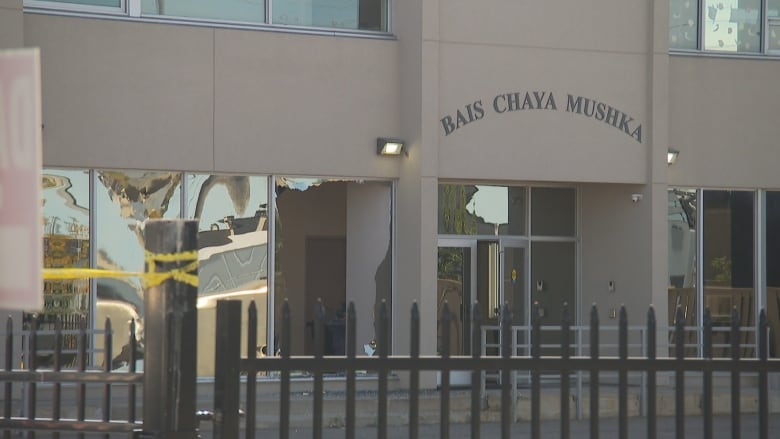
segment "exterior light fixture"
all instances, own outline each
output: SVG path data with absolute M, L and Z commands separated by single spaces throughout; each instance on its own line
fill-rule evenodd
M 377 154 L 384 156 L 397 156 L 403 153 L 407 155 L 409 154 L 405 151 L 405 146 L 402 140 L 398 139 L 388 138 L 377 138 Z
M 679 151 L 675 149 L 669 148 L 667 154 L 667 165 L 671 165 L 675 163 L 678 157 L 679 153 Z

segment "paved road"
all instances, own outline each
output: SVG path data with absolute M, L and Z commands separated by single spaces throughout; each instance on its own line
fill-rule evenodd
M 759 437 L 757 415 L 747 414 L 741 417 L 741 427 L 739 437 L 746 439 Z M 685 428 L 683 438 L 703 438 L 703 417 L 690 416 L 685 419 Z M 713 420 L 714 438 L 732 438 L 731 422 L 728 416 L 718 416 Z M 629 438 L 638 439 L 647 437 L 647 419 L 642 417 L 631 417 L 629 421 Z M 657 438 L 675 438 L 675 419 L 671 417 L 660 417 L 657 421 Z M 617 418 L 601 419 L 599 434 L 599 438 L 618 438 Z M 588 438 L 590 433 L 589 420 L 572 421 L 570 438 Z M 502 437 L 500 425 L 496 423 L 483 423 L 481 427 L 481 438 L 493 439 Z M 560 438 L 560 424 L 556 421 L 547 421 L 542 424 L 542 438 Z M 448 437 L 455 439 L 470 438 L 470 426 L 466 424 L 451 424 Z M 521 423 L 511 424 L 511 438 L 530 438 L 530 423 Z M 432 424 L 420 425 L 419 434 L 420 439 L 440 438 L 439 426 Z M 770 415 L 769 432 L 768 438 L 773 439 L 780 438 L 780 419 Z M 408 427 L 393 426 L 388 429 L 387 438 L 408 438 Z M 356 438 L 377 438 L 377 428 L 361 427 L 356 430 Z M 290 431 L 290 438 L 299 439 L 313 437 L 311 429 L 297 428 Z M 323 433 L 323 439 L 345 438 L 345 429 L 326 429 Z M 279 437 L 279 430 L 258 430 L 256 438 L 272 438 Z

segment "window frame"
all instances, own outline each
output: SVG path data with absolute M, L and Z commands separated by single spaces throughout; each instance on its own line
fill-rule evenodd
M 759 43 L 759 50 L 750 52 L 744 51 L 732 51 L 705 49 L 705 32 L 703 23 L 706 19 L 706 0 L 692 0 L 696 3 L 697 11 L 696 34 L 697 36 L 696 47 L 692 49 L 672 47 L 669 42 L 669 52 L 680 54 L 703 54 L 721 56 L 746 57 L 757 57 L 780 56 L 780 48 L 773 50 L 769 50 L 769 42 L 768 31 L 773 23 L 780 31 L 780 17 L 768 17 L 768 0 L 761 0 L 761 5 L 759 11 L 759 30 L 760 34 Z M 670 33 L 670 17 L 667 17 L 667 29 Z
M 265 14 L 264 21 L 250 21 L 228 20 L 213 18 L 186 17 L 152 14 L 144 14 L 141 10 L 141 0 L 119 0 L 121 6 L 115 7 L 94 6 L 81 3 L 70 3 L 48 0 L 23 0 L 24 13 L 33 13 L 87 17 L 92 16 L 99 16 L 122 20 L 174 24 L 180 24 L 209 27 L 282 32 L 318 35 L 359 37 L 377 39 L 391 39 L 395 38 L 392 34 L 392 21 L 393 0 L 380 0 L 383 9 L 381 19 L 380 30 L 356 28 L 325 27 L 312 25 L 291 25 L 275 23 L 273 19 L 273 6 L 274 0 L 263 0 Z
M 33 8 L 47 10 L 58 10 L 72 12 L 108 15 L 127 15 L 128 11 L 128 2 L 133 0 L 119 0 L 119 7 L 99 6 L 79 3 L 75 0 L 73 3 L 65 2 L 42 0 L 23 0 L 23 6 L 26 8 Z

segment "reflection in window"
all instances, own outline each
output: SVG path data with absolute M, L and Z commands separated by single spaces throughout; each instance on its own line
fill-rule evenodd
M 215 316 L 217 299 L 241 300 L 242 304 L 242 315 L 246 316 L 250 302 L 254 300 L 258 313 L 257 341 L 264 348 L 258 354 L 267 353 L 266 340 L 268 286 L 267 281 L 267 247 L 268 237 L 267 192 L 268 178 L 258 176 L 191 174 L 186 176 L 187 211 L 191 218 L 198 218 L 199 273 L 198 310 L 198 376 L 214 376 L 214 344 L 213 329 L 216 323 Z M 242 333 L 247 332 L 247 321 L 245 316 L 242 320 Z
M 347 303 L 354 301 L 357 315 L 356 352 L 371 353 L 378 341 L 374 320 L 379 305 L 383 299 L 391 310 L 391 263 L 392 191 L 390 182 L 291 178 L 277 177 L 275 188 L 276 223 L 275 236 L 275 308 L 276 338 L 280 338 L 281 306 L 284 300 L 288 301 L 293 312 L 292 354 L 313 353 L 313 311 L 318 299 L 322 299 L 325 310 L 326 333 L 324 350 L 325 354 L 343 354 L 345 347 L 344 317 Z
M 384 13 L 386 9 L 386 0 L 272 0 L 273 10 L 273 23 L 279 24 L 349 29 L 385 30 L 385 21 Z
M 780 267 L 780 191 L 768 191 L 766 195 L 765 221 L 766 225 L 765 241 L 766 251 L 765 267 L 767 300 L 766 305 L 767 316 L 771 330 L 770 345 L 770 356 L 775 357 L 780 356 L 780 271 L 777 267 Z
M 470 295 L 470 276 L 471 252 L 469 247 L 438 247 L 437 302 L 437 352 L 443 352 L 442 319 L 442 314 L 445 302 L 452 316 L 450 327 L 451 332 L 449 350 L 450 355 L 465 355 L 470 354 L 470 325 L 469 305 L 472 301 Z
M 670 0 L 670 11 L 669 9 L 670 29 L 669 44 L 672 49 L 689 49 L 693 50 L 697 48 L 698 32 L 697 22 L 698 22 L 698 0 Z
M 142 15 L 159 15 L 175 17 L 233 21 L 259 23 L 265 22 L 265 2 L 261 0 L 222 0 L 218 1 L 210 0 L 142 0 Z
M 120 8 L 120 0 L 44 0 L 49 2 L 81 5 L 94 6 Z
M 44 169 L 42 175 L 43 215 L 43 240 L 44 268 L 89 268 L 89 172 L 82 170 L 66 170 Z M 59 319 L 65 331 L 78 329 L 82 319 L 87 319 L 90 311 L 89 279 L 44 281 L 44 311 L 36 315 L 39 329 L 46 330 L 54 329 L 55 320 Z M 53 335 L 40 335 L 37 347 L 43 351 L 38 357 L 38 364 L 44 367 L 52 365 L 54 344 Z M 66 333 L 63 338 L 64 365 L 72 365 L 76 359 L 77 335 Z M 25 320 L 35 317 L 32 315 L 25 315 Z
M 703 261 L 704 303 L 711 310 L 714 326 L 731 326 L 731 310 L 735 308 L 740 314 L 739 326 L 755 326 L 754 263 L 754 193 L 749 191 L 705 190 L 703 194 Z M 753 333 L 746 334 L 740 343 L 753 343 Z M 714 355 L 730 355 L 727 349 L 716 349 Z M 741 352 L 743 356 L 753 356 L 755 352 Z
M 703 4 L 704 12 L 704 50 L 739 52 L 757 52 L 761 51 L 760 42 L 761 16 L 761 0 L 704 0 Z
M 246 24 L 262 24 L 267 23 L 275 25 L 325 28 L 351 30 L 387 31 L 388 0 L 194 0 L 140 0 L 141 17 L 167 17 L 174 20 L 179 19 Z M 128 1 L 114 0 L 24 0 L 26 5 L 34 8 L 57 9 L 101 13 L 110 13 L 130 16 L 132 8 L 125 7 Z M 273 11 L 272 16 L 266 16 L 266 10 Z
M 697 224 L 696 220 L 698 203 L 696 190 L 682 189 L 669 189 L 668 194 L 668 248 L 669 270 L 668 305 L 668 323 L 674 326 L 677 306 L 681 309 L 686 326 L 694 326 L 698 324 L 696 315 L 697 305 L 697 292 L 696 283 L 697 275 L 696 266 L 697 262 L 696 255 L 697 251 L 696 236 Z M 695 334 L 691 334 L 686 343 L 696 343 Z M 696 350 L 686 350 L 686 355 L 697 355 Z
M 479 185 L 440 184 L 438 191 L 438 229 L 440 234 L 473 235 L 525 235 L 526 187 Z
M 180 216 L 180 192 L 181 174 L 173 172 L 137 171 L 119 171 L 97 170 L 95 182 L 96 236 L 96 267 L 102 269 L 136 272 L 144 272 L 144 260 L 143 221 L 149 218 L 176 218 Z M 129 321 L 143 317 L 143 292 L 138 278 L 114 279 L 97 279 L 97 303 L 95 321 L 96 326 L 101 327 L 108 316 L 111 320 L 114 333 L 115 352 L 119 352 L 127 343 L 126 337 L 129 332 Z M 138 325 L 138 337 L 143 340 L 142 320 Z M 114 367 L 121 366 L 122 359 L 115 356 Z M 102 346 L 102 337 L 96 337 L 96 346 Z M 98 357 L 95 364 L 101 364 L 103 359 Z

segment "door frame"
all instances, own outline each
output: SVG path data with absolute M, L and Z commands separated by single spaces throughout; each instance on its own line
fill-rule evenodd
M 478 236 L 468 235 L 455 237 L 451 236 L 438 238 L 437 249 L 444 247 L 459 248 L 469 248 L 472 255 L 469 268 L 471 274 L 470 284 L 469 286 L 473 295 L 471 307 L 474 298 L 478 297 L 477 284 L 477 246 L 478 242 L 497 242 L 499 246 L 499 254 L 498 267 L 500 280 L 504 280 L 504 252 L 507 247 L 514 248 L 523 248 L 525 253 L 522 277 L 524 286 L 524 308 L 525 314 L 522 321 L 529 322 L 531 300 L 530 289 L 531 285 L 530 272 L 531 265 L 530 256 L 530 241 L 527 237 L 507 236 Z M 504 302 L 505 294 L 503 282 L 499 282 L 500 303 Z M 483 316 L 483 322 L 487 322 L 490 316 Z

